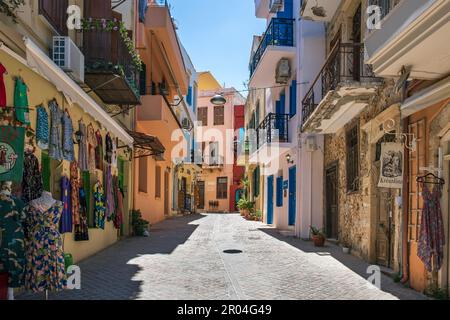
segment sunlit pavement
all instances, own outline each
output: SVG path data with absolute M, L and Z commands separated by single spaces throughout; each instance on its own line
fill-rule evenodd
M 258 222 L 250 222 L 235 214 L 207 214 L 173 218 L 152 226 L 150 238 L 133 238 L 122 241 L 100 253 L 80 263 L 82 289 L 63 292 L 49 295 L 50 299 L 87 299 L 91 300 L 118 299 L 321 299 L 424 299 L 424 296 L 395 282 L 385 275 L 381 275 L 381 290 L 369 284 L 365 279 L 370 276 L 366 272 L 368 265 L 358 258 L 345 254 L 333 244 L 319 250 L 310 243 L 295 238 L 282 236 L 277 231 Z M 43 299 L 44 295 L 21 295 L 19 299 Z

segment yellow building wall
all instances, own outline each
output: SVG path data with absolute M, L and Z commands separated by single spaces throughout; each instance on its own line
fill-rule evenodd
M 223 87 L 222 86 L 209 71 L 205 72 L 200 72 L 198 78 L 198 90 L 201 91 L 207 91 L 220 89 Z
M 59 106 L 68 109 L 74 124 L 74 131 L 78 130 L 78 120 L 83 119 L 85 124 L 92 123 L 96 131 L 99 127 L 99 123 L 76 104 L 70 106 L 64 99 L 62 94 L 56 90 L 55 86 L 21 63 L 4 52 L 0 50 L 0 62 L 4 65 L 7 70 L 8 74 L 4 76 L 5 84 L 7 95 L 7 103 L 9 106 L 13 105 L 14 81 L 14 77 L 19 75 L 23 78 L 29 89 L 28 96 L 29 104 L 32 109 L 30 113 L 31 129 L 36 130 L 36 111 L 34 107 L 41 104 L 45 106 L 50 116 L 47 102 L 55 98 Z M 118 231 L 115 230 L 112 222 L 106 222 L 106 230 L 89 229 L 89 241 L 79 242 L 74 242 L 74 234 L 64 234 L 64 251 L 73 255 L 75 263 L 86 258 L 99 251 L 109 246 L 118 240 Z M 61 175 L 53 171 L 52 176 L 51 190 L 55 199 L 60 199 L 59 179 Z M 70 163 L 67 161 L 62 161 L 61 168 L 61 173 L 70 176 Z M 36 146 L 36 157 L 41 161 L 41 150 Z M 124 208 L 124 218 L 128 217 L 128 209 Z M 76 159 L 78 154 L 78 146 L 75 144 L 75 153 Z M 107 132 L 103 130 L 102 135 L 104 140 Z M 113 174 L 117 174 L 117 169 L 113 169 Z M 98 171 L 98 176 L 102 178 L 102 173 Z

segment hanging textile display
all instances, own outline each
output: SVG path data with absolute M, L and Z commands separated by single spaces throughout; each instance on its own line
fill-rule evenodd
M 73 131 L 73 126 L 71 118 L 68 112 L 68 110 L 65 110 L 63 114 L 62 120 L 63 128 L 63 156 L 64 160 L 71 162 L 75 160 L 74 152 Z
M 112 162 L 113 146 L 113 142 L 110 133 L 107 133 L 105 140 L 106 150 L 105 157 L 105 161 L 109 164 L 113 163 Z
M 111 163 L 113 167 L 117 168 L 118 157 L 117 156 L 117 144 L 116 139 L 112 139 L 112 150 Z
M 96 168 L 99 170 L 103 170 L 103 141 L 102 136 L 100 130 L 97 130 L 95 134 L 97 144 L 96 145 L 95 152 L 95 156 Z
M 94 128 L 91 122 L 87 127 L 87 133 L 88 153 L 88 167 L 90 172 L 95 172 L 96 168 L 95 154 L 95 150 L 97 145 L 97 140 L 95 134 Z
M 62 203 L 53 199 L 52 195 L 45 191 L 41 197 L 32 201 L 29 204 L 24 210 L 26 217 L 27 225 L 26 236 L 26 258 L 25 285 L 26 289 L 36 292 L 44 292 L 45 290 L 58 291 L 65 288 L 67 282 L 64 263 L 64 256 L 62 239 L 58 229 L 59 224 L 63 207 Z
M 123 219 L 123 195 L 121 190 L 119 187 L 119 180 L 117 176 L 114 176 L 113 179 L 114 190 L 115 200 L 115 206 L 116 208 L 114 217 L 113 221 L 115 228 L 119 230 L 121 227 Z
M 68 233 L 72 233 L 72 227 L 73 221 L 72 217 L 71 194 L 71 187 L 69 178 L 64 175 L 61 179 L 61 199 L 63 207 L 61 216 L 60 229 L 60 234 Z
M 105 204 L 105 200 L 104 189 L 100 181 L 97 181 L 93 188 L 94 206 L 94 227 L 100 229 L 104 229 L 105 227 L 105 215 L 106 211 Z
M 87 140 L 87 130 L 86 126 L 82 120 L 80 120 L 79 123 L 79 130 L 80 140 L 78 143 L 78 165 L 81 171 L 87 171 L 89 170 L 88 161 Z
M 23 211 L 23 203 L 12 196 L 10 190 L 5 190 L 0 191 L 0 232 L 0 273 L 6 272 L 8 275 L 8 287 L 13 288 L 18 288 L 22 286 L 24 282 L 25 258 L 24 235 L 22 224 L 24 218 Z
M 36 132 L 36 136 L 37 146 L 42 150 L 47 150 L 49 147 L 49 117 L 47 112 L 45 108 L 41 105 L 42 106 L 38 106 L 36 110 L 37 114 Z
M 8 181 L 21 182 L 23 174 L 24 150 L 25 132 L 25 128 L 21 127 L 4 126 L 0 126 L 0 181 Z
M 112 218 L 115 212 L 115 205 L 113 183 L 113 179 L 111 171 L 111 165 L 107 165 L 106 184 L 106 216 L 109 222 Z
M 0 62 L 0 108 L 3 108 L 7 106 L 6 96 L 6 92 L 4 78 L 4 74 L 8 73 L 7 72 L 6 68 Z
M 427 183 L 422 183 L 422 195 L 424 203 L 424 207 L 421 214 L 421 220 L 419 240 L 417 252 L 418 256 L 423 262 L 426 268 L 430 272 L 440 270 L 443 264 L 444 258 L 444 254 L 445 238 L 443 218 L 440 204 L 442 195 L 442 185 L 436 184 L 432 191 L 430 189 Z
M 378 187 L 383 188 L 392 188 L 401 189 L 403 186 L 403 158 L 404 146 L 400 143 L 383 143 L 381 147 L 381 167 L 380 178 L 379 182 Z
M 51 115 L 50 141 L 49 150 L 49 156 L 54 159 L 59 161 L 63 160 L 62 133 L 62 125 L 63 111 L 59 107 L 55 99 L 49 102 L 49 107 Z
M 26 125 L 30 124 L 29 108 L 27 91 L 29 90 L 27 86 L 21 77 L 16 77 L 15 81 L 14 102 L 15 112 L 16 116 L 16 120 Z
M 86 193 L 84 189 L 80 184 L 79 187 L 79 209 L 80 207 L 79 216 L 79 220 L 80 218 L 79 224 L 75 224 L 75 241 L 88 241 L 89 239 L 87 215 L 88 210 L 87 205 Z
M 41 197 L 43 190 L 43 181 L 41 172 L 39 166 L 39 162 L 36 156 L 31 152 L 25 152 L 24 165 L 23 177 L 22 182 L 22 200 L 26 203 L 30 202 L 30 201 Z

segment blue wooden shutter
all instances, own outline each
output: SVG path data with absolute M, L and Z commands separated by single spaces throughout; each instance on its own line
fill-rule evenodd
M 192 87 L 190 86 L 189 85 L 187 97 L 187 101 L 190 106 L 192 106 Z
M 282 207 L 283 205 L 283 177 L 281 176 L 282 177 L 277 177 L 276 182 L 276 203 L 277 207 Z

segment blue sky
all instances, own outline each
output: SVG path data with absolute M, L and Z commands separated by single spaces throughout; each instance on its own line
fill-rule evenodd
M 265 21 L 255 17 L 253 0 L 169 0 L 172 10 L 172 14 L 177 23 L 179 36 L 198 71 L 210 70 L 221 84 L 225 83 L 227 87 L 233 86 L 239 90 L 244 89 L 243 82 L 249 79 L 248 63 L 253 34 L 262 34 L 265 30 Z

